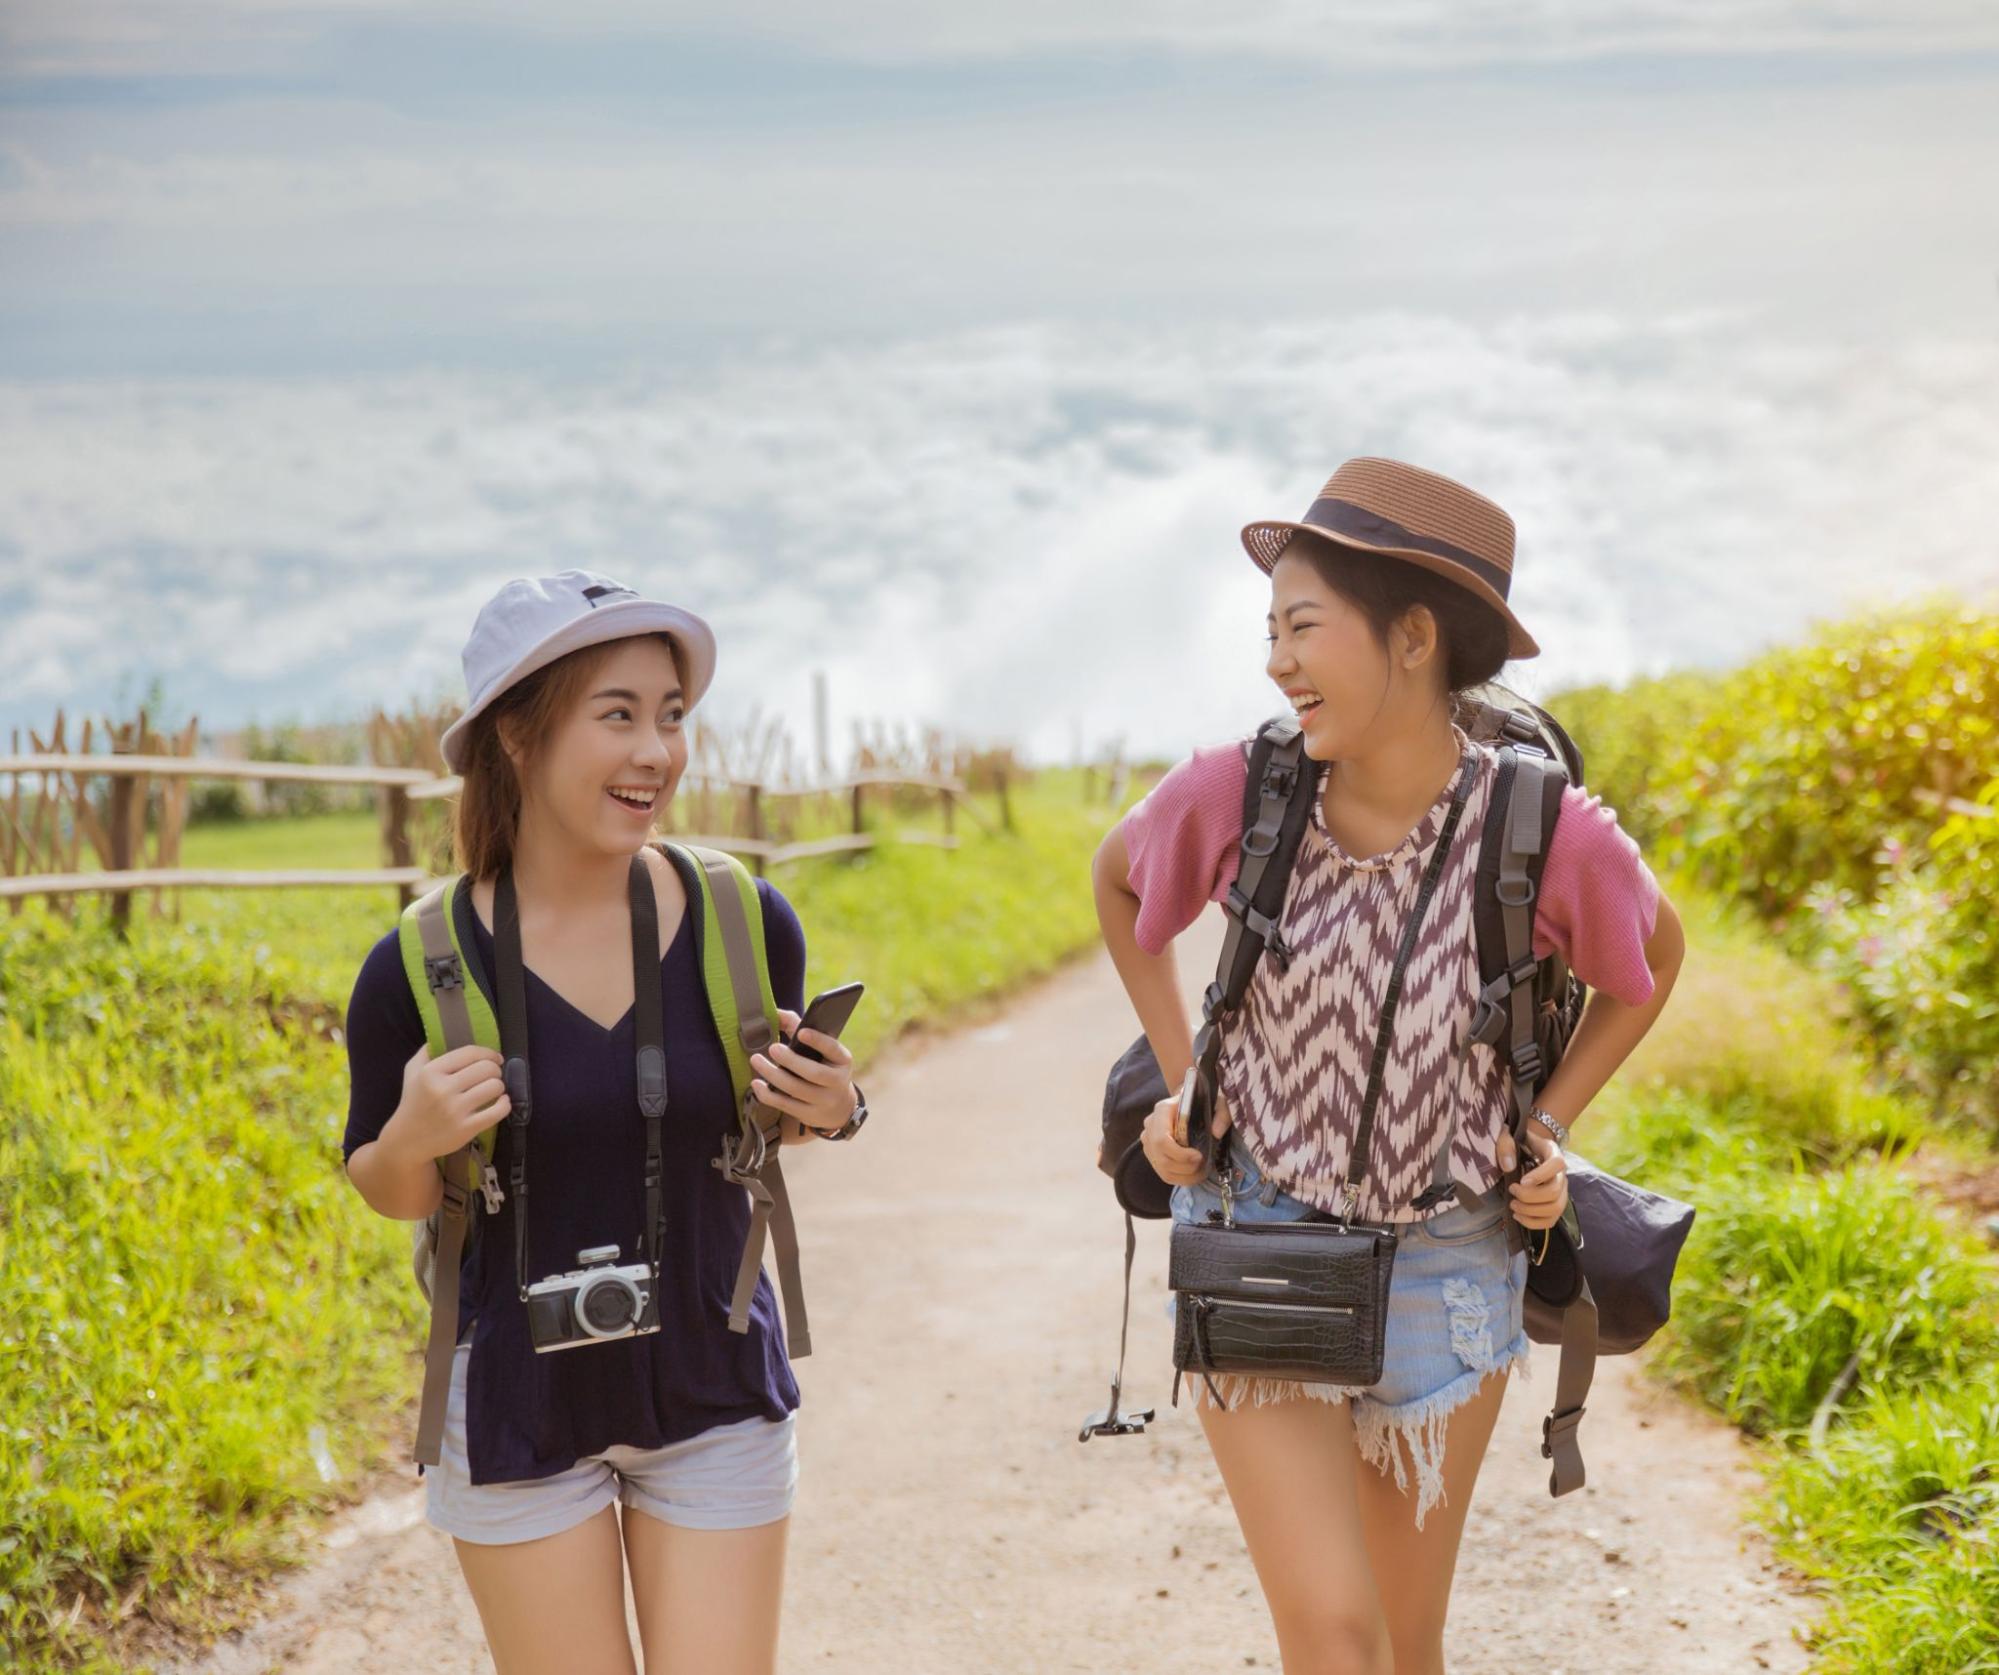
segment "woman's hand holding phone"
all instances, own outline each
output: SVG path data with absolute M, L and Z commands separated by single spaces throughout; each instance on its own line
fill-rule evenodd
M 766 1052 L 752 1055 L 751 1064 L 756 1076 L 751 1085 L 760 1101 L 807 1128 L 828 1133 L 843 1128 L 856 1107 L 852 1054 L 836 1035 L 810 1026 L 796 1013 L 780 1007 L 778 1015 L 787 1039 L 773 1044 Z
M 1205 1150 L 1188 1143 L 1180 1110 L 1180 1096 L 1174 1095 L 1157 1102 L 1141 1130 L 1141 1149 L 1156 1173 L 1170 1186 L 1192 1186 L 1205 1176 L 1209 1158 Z M 1218 1093 L 1210 1128 L 1216 1138 L 1228 1130 L 1231 1120 L 1225 1098 Z

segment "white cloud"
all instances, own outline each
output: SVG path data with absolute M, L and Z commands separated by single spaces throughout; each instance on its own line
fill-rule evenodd
M 1758 319 L 1696 318 L 1654 325 L 1561 316 L 1488 326 L 1430 316 L 1374 316 L 1202 334 L 1037 327 L 743 361 L 710 372 L 580 383 L 509 378 L 0 384 L 0 721 L 45 720 L 56 703 L 105 703 L 123 677 L 155 669 L 208 716 L 350 713 L 455 680 L 456 650 L 478 601 L 505 576 L 585 562 L 698 608 L 715 623 L 723 650 L 716 711 L 805 710 L 810 668 L 829 670 L 839 734 L 856 714 L 932 721 L 1066 755 L 1073 732 L 1163 750 L 1244 724 L 1269 707 L 1261 672 L 1263 585 L 1234 538 L 1249 517 L 1300 511 L 1340 457 L 1384 451 L 1456 474 L 1512 509 L 1522 532 L 1516 603 L 1546 651 L 1519 672 L 1528 686 L 1730 659 L 1867 599 L 1999 583 L 1991 462 L 1999 456 L 1999 349 L 1986 339 L 1868 348 L 1780 339 Z
M 1982 332 L 1990 318 L 1993 256 L 1986 222 L 1964 210 L 1975 183 L 1999 174 L 1998 77 L 1631 88 L 1612 75 L 1572 87 L 1503 76 L 1422 90 L 1393 75 L 1264 86 L 1157 87 L 994 108 L 922 108 L 785 122 L 716 108 L 697 124 L 654 123 L 625 105 L 588 112 L 378 109 L 359 102 L 267 99 L 83 113 L 33 109 L 0 152 L 0 226 L 14 329 L 0 336 L 0 365 L 38 374 L 156 367 L 243 371 L 461 363 L 598 367 L 786 334 L 811 344 L 842 333 L 936 334 L 1025 316 L 1199 323 L 1404 307 L 1451 314 L 1600 309 L 1636 319 L 1701 306 L 1767 306 L 1823 332 Z
M 938 7 L 921 0 L 870 0 L 833 11 L 785 0 L 742 0 L 726 9 L 738 27 L 828 53 L 893 62 L 1139 46 L 1196 54 L 1257 53 L 1346 65 L 1385 63 L 1427 66 L 1513 60 L 1563 59 L 1621 52 L 1914 51 L 1992 43 L 1999 35 L 1988 9 L 1967 0 L 1935 0 L 1891 12 L 1880 5 L 1820 0 L 1549 0 L 1331 0 L 1238 0 L 1227 6 L 1192 0 L 1020 0 L 1003 7 Z
M 902 64 L 1145 48 L 1192 55 L 1245 54 L 1338 64 L 1446 65 L 1498 61 L 1546 61 L 1625 53 L 1798 52 L 1905 54 L 1988 48 L 1999 42 L 1999 25 L 1981 0 L 1922 0 L 1890 8 L 1874 0 L 1379 0 L 1013 0 L 1002 6 L 937 6 L 929 0 L 845 0 L 836 7 L 791 0 L 740 0 L 660 6 L 648 0 L 573 0 L 557 10 L 534 0 L 485 0 L 473 7 L 391 0 L 103 0 L 84 9 L 58 0 L 16 0 L 0 18 L 0 57 L 24 74 L 238 73 L 292 68 L 331 30 L 373 22 L 521 31 L 554 37 L 749 39 L 859 62 Z

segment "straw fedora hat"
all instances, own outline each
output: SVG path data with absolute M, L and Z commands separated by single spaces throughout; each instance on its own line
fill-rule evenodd
M 1508 656 L 1518 659 L 1539 655 L 1539 646 L 1506 602 L 1513 571 L 1515 531 L 1511 517 L 1496 504 L 1455 481 L 1425 469 L 1384 458 L 1362 456 L 1340 466 L 1299 522 L 1261 521 L 1246 525 L 1241 538 L 1252 559 L 1268 574 L 1293 536 L 1301 531 L 1355 549 L 1416 564 L 1462 586 L 1500 614 L 1508 626 Z

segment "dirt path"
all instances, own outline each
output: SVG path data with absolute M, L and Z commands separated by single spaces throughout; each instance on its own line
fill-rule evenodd
M 1077 1443 L 1082 1414 L 1103 1402 L 1115 1348 L 1121 1227 L 1090 1159 L 1103 1070 L 1135 1029 L 1113 969 L 1101 955 L 1070 968 L 989 1023 L 897 1053 L 866 1078 L 877 1121 L 853 1150 L 809 1153 L 794 1172 L 818 1349 L 801 1367 L 803 1480 L 793 1528 L 781 1665 L 792 1672 L 1203 1671 L 1277 1667 L 1276 1650 L 1221 1487 L 1191 1412 L 1167 1408 L 1147 1436 Z M 1643 1383 L 1627 1360 L 1603 1361 L 1582 1437 L 1593 1480 L 1577 1495 L 1551 1502 L 1537 1440 L 1556 1352 L 1537 1348 L 1530 1380 L 1510 1390 L 1469 1519 L 1448 1640 L 1454 1675 L 1536 1668 L 1550 1675 L 1805 1669 L 1791 1630 L 1809 1620 L 1809 1604 L 1784 1587 L 1739 1511 L 1752 1475 L 1736 1433 Z M 274 1669 L 428 1675 L 490 1667 L 447 1540 L 423 1522 L 421 1492 L 397 1485 L 333 1527 L 323 1562 L 283 1586 L 261 1626 L 184 1669 L 215 1675 Z M 1164 1230 L 1143 1228 L 1134 1305 L 1131 1396 L 1164 1404 L 1169 1336 L 1163 1308 Z M 1522 1598 L 1523 1571 L 1546 1579 L 1540 1600 Z

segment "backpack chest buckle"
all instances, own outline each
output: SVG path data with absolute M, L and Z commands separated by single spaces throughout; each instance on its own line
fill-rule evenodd
M 489 1160 L 481 1163 L 479 1189 L 484 1199 L 486 1211 L 489 1215 L 497 1214 L 505 1198 L 505 1194 L 501 1187 L 497 1170 Z

